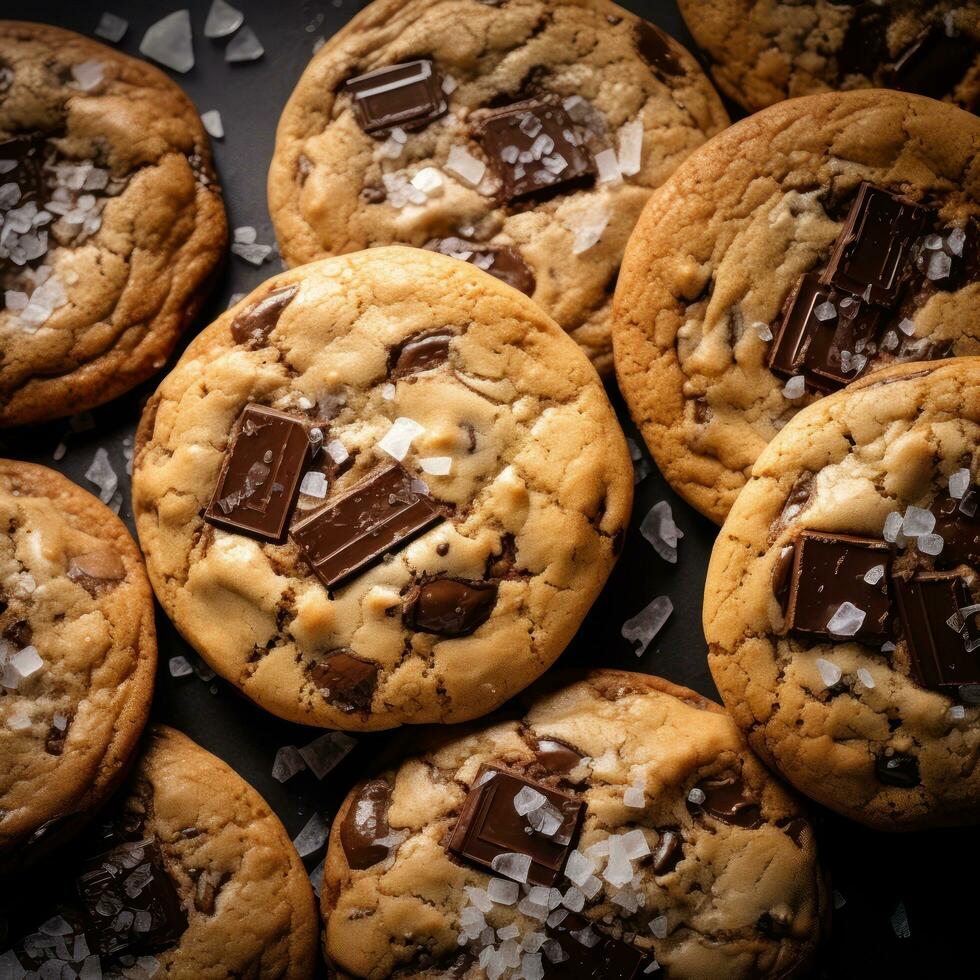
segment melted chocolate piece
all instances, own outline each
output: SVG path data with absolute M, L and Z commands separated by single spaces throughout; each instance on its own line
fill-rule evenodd
M 898 301 L 900 292 L 914 266 L 911 261 L 913 248 L 927 225 L 928 210 L 884 189 L 863 181 L 860 186 L 821 281 L 877 305 L 891 307 Z
M 655 874 L 660 875 L 671 873 L 683 857 L 682 845 L 683 841 L 679 828 L 669 828 L 661 831 L 660 839 L 652 857 L 652 865 Z
M 91 948 L 100 955 L 139 954 L 162 950 L 174 946 L 187 927 L 188 921 L 174 884 L 165 867 L 162 855 L 155 839 L 150 838 L 119 845 L 84 862 L 76 884 L 87 926 L 85 932 Z
M 635 42 L 637 50 L 641 56 L 658 74 L 674 77 L 685 74 L 684 68 L 678 60 L 668 37 L 657 27 L 645 20 L 640 20 L 637 24 L 635 30 Z
M 885 784 L 903 788 L 913 788 L 919 784 L 919 769 L 918 760 L 913 755 L 895 754 L 891 756 L 883 755 L 876 757 L 875 772 L 879 781 Z
M 450 344 L 454 337 L 453 332 L 438 331 L 413 335 L 389 353 L 389 377 L 396 379 L 403 378 L 434 369 L 447 362 L 449 357 Z
M 828 623 L 844 602 L 849 602 L 866 613 L 862 626 L 853 637 L 837 637 L 842 640 L 856 640 L 879 644 L 889 637 L 892 609 L 887 586 L 891 560 L 891 551 L 884 541 L 850 535 L 803 531 L 795 542 L 796 552 L 786 617 L 788 630 L 807 636 L 833 638 L 828 629 Z M 863 577 L 877 565 L 884 565 L 886 571 L 875 585 L 868 584 Z
M 435 239 L 426 243 L 425 248 L 474 264 L 479 268 L 529 296 L 533 295 L 536 283 L 534 275 L 517 248 L 512 246 L 479 243 L 456 237 L 441 239 Z
M 385 779 L 373 779 L 362 784 L 355 792 L 355 796 L 347 810 L 340 831 L 341 842 L 349 868 L 356 870 L 364 870 L 387 858 L 390 849 L 385 845 L 377 843 L 389 836 L 388 810 L 390 805 L 390 787 Z
M 0 160 L 13 160 L 15 164 L 14 168 L 0 175 L 0 184 L 15 183 L 20 191 L 19 206 L 46 196 L 46 184 L 44 178 L 44 152 L 47 141 L 41 133 L 29 134 L 0 141 Z
M 282 313 L 299 291 L 298 283 L 274 290 L 260 300 L 248 307 L 236 316 L 231 325 L 231 333 L 235 342 L 255 348 L 264 345 L 277 323 Z
M 868 356 L 862 353 L 874 339 L 878 327 L 879 313 L 873 306 L 821 283 L 816 272 L 802 277 L 788 300 L 768 356 L 769 367 L 774 373 L 787 378 L 802 374 L 807 387 L 814 392 L 827 393 L 841 388 L 861 375 L 867 367 Z M 815 313 L 819 309 L 824 315 L 828 303 L 833 307 L 834 313 L 823 320 Z
M 310 446 L 306 421 L 266 406 L 250 405 L 243 410 L 225 454 L 225 459 L 211 500 L 204 514 L 205 519 L 216 526 L 272 541 L 280 541 L 294 502 Z
M 966 649 L 980 636 L 976 618 L 970 616 L 960 632 L 949 625 L 950 618 L 962 624 L 958 610 L 974 603 L 965 580 L 955 574 L 925 573 L 909 579 L 895 578 L 894 583 L 904 636 L 914 676 L 925 687 L 933 689 L 980 683 L 980 652 Z
M 381 133 L 396 127 L 407 129 L 423 128 L 446 112 L 448 107 L 441 85 L 441 80 L 430 60 L 421 59 L 377 69 L 351 79 L 345 84 L 345 90 L 351 95 L 353 108 L 359 125 L 367 133 Z
M 416 536 L 443 519 L 431 497 L 413 487 L 414 480 L 400 465 L 393 463 L 373 472 L 327 506 L 292 527 L 289 534 L 326 588 L 333 589 L 377 564 L 386 554 L 401 550 Z
M 17 620 L 8 624 L 3 630 L 2 634 L 3 638 L 17 647 L 22 648 L 30 644 L 33 636 L 33 631 L 30 623 L 26 620 Z
M 728 824 L 750 829 L 757 829 L 763 822 L 759 803 L 745 797 L 745 787 L 739 777 L 729 777 L 725 779 L 708 781 L 697 786 L 705 795 L 705 800 L 700 804 L 688 803 L 688 808 L 695 812 L 699 811 L 707 813 L 719 820 Z
M 511 201 L 594 175 L 594 166 L 591 156 L 583 146 L 572 121 L 556 100 L 548 97 L 535 97 L 492 112 L 483 119 L 475 134 L 488 157 L 492 168 L 501 180 L 503 197 Z
M 970 69 L 977 54 L 976 44 L 962 35 L 948 36 L 943 23 L 936 23 L 912 43 L 896 60 L 886 78 L 889 87 L 941 99 L 953 91 Z
M 575 797 L 494 766 L 482 764 L 473 787 L 465 800 L 448 846 L 451 853 L 485 867 L 492 867 L 493 858 L 503 854 L 514 852 L 530 856 L 531 860 L 527 883 L 550 886 L 555 883 L 573 846 L 585 808 L 583 803 Z M 526 786 L 546 796 L 548 803 L 540 810 L 524 816 L 518 813 L 514 804 L 516 796 Z M 554 835 L 548 836 L 534 830 L 535 813 L 542 814 L 545 810 L 562 821 Z
M 581 764 L 583 756 L 570 747 L 559 741 L 545 738 L 537 740 L 534 749 L 535 755 L 540 765 L 550 772 L 557 773 L 569 773 Z
M 942 570 L 952 569 L 962 565 L 968 565 L 980 571 L 980 487 L 973 485 L 967 490 L 962 499 L 958 500 L 945 495 L 938 498 L 931 508 L 937 519 L 934 531 L 944 539 L 943 549 L 935 560 L 935 567 Z
M 494 583 L 470 583 L 448 578 L 441 578 L 422 584 L 404 612 L 406 621 L 413 630 L 449 637 L 457 637 L 471 634 L 489 618 L 496 602 L 498 586 Z
M 370 709 L 377 684 L 378 666 L 353 654 L 348 648 L 341 648 L 325 654 L 325 659 L 312 665 L 310 671 L 312 680 L 325 699 L 347 713 L 359 712 L 367 713 Z
M 639 980 L 650 965 L 649 957 L 637 947 L 596 930 L 588 919 L 576 913 L 569 913 L 557 925 L 545 927 L 548 939 L 557 942 L 567 957 L 558 963 L 552 963 L 547 956 L 543 956 L 544 980 Z

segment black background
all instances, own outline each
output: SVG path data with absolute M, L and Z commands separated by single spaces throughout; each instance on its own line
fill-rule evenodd
M 813 805 L 812 814 L 820 838 L 823 858 L 844 904 L 833 913 L 832 934 L 823 951 L 817 975 L 830 978 L 978 976 L 975 891 L 980 855 L 973 829 L 894 835 L 872 832 Z M 674 495 L 654 467 L 639 484 L 631 529 L 619 565 L 560 664 L 616 667 L 655 673 L 717 699 L 707 667 L 700 615 L 704 577 L 716 528 Z M 265 183 L 278 117 L 318 38 L 328 37 L 366 4 L 353 0 L 233 0 L 266 48 L 259 62 L 229 66 L 222 57 L 226 40 L 205 39 L 202 28 L 211 0 L 190 0 L 196 64 L 187 75 L 171 74 L 203 111 L 218 108 L 224 121 L 225 138 L 213 143 L 231 227 L 253 225 L 261 243 L 275 243 L 266 206 Z M 285 744 L 305 745 L 320 732 L 283 722 L 257 708 L 220 679 L 171 678 L 167 661 L 177 654 L 194 657 L 163 614 L 157 610 L 160 661 L 153 717 L 179 728 L 226 761 L 265 796 L 294 837 L 316 809 L 329 820 L 347 790 L 392 740 L 392 735 L 359 736 L 359 746 L 322 783 L 304 771 L 282 786 L 270 776 L 276 749 Z M 0 454 L 56 467 L 87 489 L 99 492 L 83 476 L 98 446 L 107 448 L 123 493 L 122 517 L 133 528 L 122 440 L 133 435 L 142 405 L 156 385 L 154 381 L 94 413 L 95 428 L 73 433 L 65 421 L 0 434 Z M 118 48 L 135 56 L 145 28 L 181 5 L 178 0 L 2 0 L 2 15 L 56 24 L 91 36 L 105 7 L 129 20 L 129 29 Z M 280 268 L 276 253 L 259 269 L 232 255 L 190 336 L 224 310 L 233 293 L 247 292 Z M 651 506 L 667 498 L 684 535 L 676 567 L 663 562 L 639 533 L 638 525 Z M 671 597 L 675 613 L 640 660 L 621 636 L 621 624 L 661 593 Z M 648 18 L 695 50 L 673 0 L 627 0 L 624 6 Z M 900 900 L 906 905 L 911 936 L 899 939 L 890 921 Z M 628 434 L 641 443 L 613 383 L 609 392 Z M 65 459 L 55 463 L 52 453 L 62 440 L 69 446 Z M 323 856 L 319 852 L 305 861 L 312 868 Z

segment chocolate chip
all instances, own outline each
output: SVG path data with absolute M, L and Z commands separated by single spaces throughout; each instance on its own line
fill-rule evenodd
M 638 52 L 651 68 L 659 74 L 674 77 L 685 74 L 684 68 L 678 60 L 670 40 L 661 30 L 645 20 L 640 20 L 635 29 L 635 41 Z
M 450 345 L 454 337 L 453 333 L 444 330 L 422 333 L 413 335 L 390 351 L 388 361 L 389 378 L 400 379 L 437 368 L 448 361 Z
M 282 313 L 299 291 L 299 284 L 294 284 L 274 290 L 239 313 L 232 322 L 230 329 L 234 342 L 255 348 L 263 345 L 277 324 Z
M 390 835 L 388 812 L 390 805 L 390 787 L 385 779 L 373 779 L 362 784 L 355 789 L 353 798 L 347 810 L 341 826 L 341 842 L 349 868 L 356 870 L 364 870 L 387 858 L 390 849 L 381 842 Z
M 449 578 L 440 578 L 422 584 L 413 595 L 405 611 L 406 623 L 414 630 L 450 637 L 464 636 L 472 633 L 489 618 L 496 602 L 498 588 L 496 584 L 484 582 L 476 583 Z
M 960 499 L 951 498 L 947 493 L 936 498 L 931 509 L 937 521 L 933 532 L 943 537 L 944 547 L 935 560 L 935 567 L 946 571 L 965 564 L 980 570 L 980 487 L 972 484 Z
M 679 828 L 669 828 L 660 831 L 660 839 L 654 852 L 652 860 L 654 873 L 660 875 L 672 873 L 683 856 L 682 844 L 683 842 Z
M 550 772 L 566 774 L 577 768 L 582 762 L 583 758 L 581 754 L 564 743 L 555 739 L 543 738 L 535 741 L 534 752 L 537 760 L 541 766 Z
M 349 648 L 340 648 L 326 653 L 323 660 L 310 666 L 310 674 L 314 684 L 326 700 L 347 713 L 369 713 L 377 684 L 378 668 L 377 664 L 356 656 Z
M 749 829 L 755 829 L 763 823 L 759 804 L 745 796 L 745 788 L 740 778 L 729 777 L 721 780 L 711 780 L 700 783 L 698 787 L 706 798 L 699 804 L 688 802 L 689 809 L 707 813 L 723 822 Z
M 448 108 L 441 85 L 441 80 L 430 60 L 420 59 L 374 70 L 351 79 L 346 84 L 345 89 L 351 96 L 355 115 L 362 130 L 371 134 L 385 132 L 393 128 L 416 129 L 424 127 L 445 113 Z
M 875 770 L 877 778 L 884 784 L 903 788 L 913 788 L 919 784 L 919 768 L 918 761 L 913 755 L 896 754 L 892 755 L 881 755 L 876 758 Z
M 640 980 L 653 966 L 651 959 L 642 951 L 626 941 L 612 937 L 596 929 L 590 920 L 576 913 L 569 913 L 558 923 L 545 929 L 548 939 L 558 944 L 564 956 L 557 964 L 547 956 L 541 957 L 544 968 L 543 980 L 630 980 Z
M 18 620 L 11 623 L 4 628 L 2 634 L 3 638 L 18 648 L 22 648 L 30 644 L 33 636 L 33 631 L 29 622 L 25 620 Z
M 533 295 L 536 283 L 534 275 L 517 248 L 507 245 L 477 243 L 463 238 L 451 237 L 442 239 L 433 239 L 426 243 L 425 249 L 460 259 L 476 266 L 529 296 Z

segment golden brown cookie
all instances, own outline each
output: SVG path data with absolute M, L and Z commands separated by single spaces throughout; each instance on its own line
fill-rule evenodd
M 225 215 L 211 160 L 210 144 L 191 101 L 158 69 L 73 33 L 45 25 L 0 20 L 0 427 L 30 423 L 80 411 L 113 399 L 160 369 L 199 307 L 224 250 L 227 235 Z

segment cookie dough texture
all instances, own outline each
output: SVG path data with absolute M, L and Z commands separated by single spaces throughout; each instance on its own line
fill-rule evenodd
M 138 531 L 158 598 L 184 636 L 220 674 L 269 711 L 301 723 L 352 729 L 383 729 L 407 723 L 454 722 L 479 716 L 504 702 L 545 671 L 569 641 L 608 575 L 620 548 L 632 501 L 632 473 L 625 441 L 596 372 L 567 336 L 529 299 L 468 264 L 418 249 L 391 246 L 324 261 L 274 277 L 200 334 L 149 403 L 137 435 L 133 489 Z M 215 528 L 200 517 L 214 490 L 230 433 L 242 410 L 250 401 L 288 411 L 320 427 L 325 445 L 337 439 L 354 460 L 331 484 L 325 501 L 300 496 L 294 524 L 390 459 L 377 445 L 398 416 L 425 427 L 401 465 L 426 482 L 433 497 L 456 511 L 377 566 L 328 594 L 291 541 L 274 545 Z M 489 619 L 470 635 L 451 638 L 411 630 L 406 607 L 415 584 L 438 577 L 495 582 L 498 592 Z M 310 677 L 327 653 L 345 648 L 377 668 L 377 684 L 363 712 L 329 701 Z M 271 292 L 293 285 L 299 288 L 263 344 L 237 344 L 230 329 L 235 318 Z M 406 378 L 388 374 L 392 351 L 411 338 L 434 331 L 450 332 L 448 361 Z M 420 470 L 420 458 L 451 456 L 450 475 L 436 477 Z
M 124 776 L 149 710 L 156 660 L 152 596 L 138 550 L 121 521 L 95 498 L 49 468 L 0 459 L 0 665 L 0 759 L 0 869 L 32 856 L 66 835 L 94 813 Z M 25 647 L 33 647 L 44 665 L 17 679 L 10 662 Z
M 460 913 L 469 903 L 465 887 L 487 888 L 489 873 L 451 858 L 444 846 L 481 764 L 490 763 L 579 795 L 587 807 L 578 847 L 581 852 L 613 835 L 640 828 L 653 852 L 666 826 L 683 835 L 683 856 L 672 871 L 655 875 L 648 857 L 634 864 L 634 885 L 645 897 L 645 905 L 632 915 L 611 901 L 608 882 L 582 913 L 606 934 L 636 933 L 635 945 L 653 954 L 671 978 L 784 977 L 802 975 L 821 934 L 825 899 L 812 832 L 801 820 L 798 804 L 747 750 L 734 724 L 721 708 L 692 692 L 648 675 L 602 670 L 582 675 L 559 675 L 525 695 L 525 716 L 445 734 L 425 734 L 415 754 L 381 776 L 390 786 L 389 826 L 396 844 L 386 860 L 362 871 L 349 868 L 339 833 L 353 794 L 339 810 L 330 839 L 321 894 L 326 955 L 341 977 L 440 977 L 459 954 Z M 761 804 L 761 826 L 751 830 L 691 813 L 686 795 L 701 780 L 730 775 L 742 779 L 746 793 Z M 534 752 L 538 739 L 558 740 L 586 761 L 566 775 L 543 769 Z M 516 923 L 522 932 L 544 929 L 511 906 L 495 905 L 486 920 L 497 929 Z M 644 807 L 625 807 L 624 792 L 633 784 L 645 787 Z M 654 938 L 648 922 L 666 916 L 666 937 Z M 485 975 L 476 965 L 451 975 L 469 978 Z M 796 819 L 798 843 L 783 828 Z M 767 930 L 759 923 L 778 917 L 780 928 Z
M 159 841 L 166 865 L 188 917 L 188 927 L 175 947 L 157 954 L 160 976 L 181 980 L 238 976 L 306 980 L 314 975 L 317 952 L 318 923 L 312 888 L 302 863 L 283 826 L 263 798 L 232 769 L 179 732 L 159 724 L 153 728 L 137 770 L 127 807 L 146 812 L 142 830 Z
M 710 60 L 712 77 L 724 93 L 751 112 L 788 98 L 839 90 L 894 86 L 893 66 L 912 46 L 932 32 L 944 37 L 951 33 L 976 52 L 971 65 L 955 79 L 948 93 L 935 92 L 974 112 L 980 105 L 980 8 L 967 0 L 863 0 L 856 2 L 769 0 L 679 0 L 679 7 L 696 42 Z M 950 70 L 948 54 L 936 53 L 932 74 Z
M 631 239 L 617 288 L 614 330 L 617 376 L 632 414 L 663 474 L 689 503 L 721 524 L 762 449 L 813 395 L 791 401 L 782 394 L 785 382 L 767 367 L 768 342 L 762 339 L 754 324 L 779 326 L 781 308 L 802 274 L 824 267 L 843 224 L 849 202 L 861 181 L 869 181 L 936 208 L 949 225 L 961 225 L 980 214 L 980 119 L 958 108 L 923 97 L 881 90 L 813 96 L 780 104 L 741 121 L 697 151 L 651 199 Z M 980 330 L 976 315 L 980 286 L 975 281 L 954 291 L 936 292 L 915 315 L 915 339 L 949 346 L 955 356 L 980 353 Z
M 431 240 L 455 236 L 517 247 L 536 279 L 533 297 L 583 348 L 603 374 L 612 369 L 609 328 L 612 294 L 626 241 L 647 198 L 691 151 L 729 123 L 722 104 L 692 55 L 650 24 L 673 67 L 670 73 L 652 68 L 637 50 L 638 17 L 605 0 L 514 0 L 501 5 L 470 0 L 375 0 L 324 46 L 306 69 L 281 118 L 269 180 L 269 202 L 282 254 L 289 265 L 381 244 L 400 243 L 422 246 Z M 444 188 L 424 204 L 395 209 L 387 199 L 371 204 L 368 194 L 379 194 L 384 173 L 411 178 L 425 167 L 443 168 L 452 149 L 461 147 L 486 162 L 469 131 L 479 108 L 512 104 L 532 93 L 584 98 L 589 105 L 590 150 L 619 149 L 624 124 L 640 122 L 644 134 L 640 170 L 621 182 L 561 187 L 552 195 L 503 204 L 489 176 L 477 190 L 443 171 Z M 354 75 L 421 57 L 428 58 L 458 86 L 446 96 L 450 112 L 420 131 L 411 133 L 396 160 L 383 157 L 383 141 L 361 131 L 343 84 Z M 577 228 L 607 220 L 598 244 L 573 255 Z
M 204 292 L 222 256 L 227 238 L 226 221 L 207 138 L 192 102 L 160 70 L 73 33 L 44 25 L 0 20 L 0 142 L 26 135 L 46 139 L 44 153 L 55 166 L 92 164 L 109 175 L 109 185 L 70 191 L 72 202 L 91 195 L 96 231 L 58 218 L 46 226 L 49 248 L 40 259 L 22 266 L 0 259 L 1 287 L 29 295 L 45 284 L 64 299 L 40 324 L 23 322 L 17 310 L 0 308 L 0 427 L 23 424 L 84 410 L 113 399 L 160 369 L 203 300 Z M 50 167 L 45 174 L 50 187 L 56 179 Z M 75 79 L 78 70 L 86 88 Z
M 947 714 L 953 702 L 943 694 L 920 687 L 909 674 L 909 657 L 903 640 L 890 656 L 854 642 L 808 644 L 781 634 L 785 619 L 773 592 L 773 572 L 781 549 L 805 528 L 881 539 L 885 516 L 913 504 L 925 507 L 957 468 L 971 467 L 976 482 L 980 439 L 980 358 L 948 360 L 931 367 L 920 364 L 892 368 L 825 399 L 801 412 L 765 450 L 721 531 L 711 558 L 705 592 L 704 622 L 712 674 L 727 707 L 754 749 L 802 792 L 845 815 L 872 826 L 899 829 L 972 823 L 980 817 L 980 709 L 967 704 L 961 721 Z M 918 758 L 919 784 L 908 788 L 884 785 L 875 777 L 875 757 L 890 750 Z M 809 501 L 797 516 L 787 520 L 782 511 L 791 490 L 805 477 L 811 477 Z M 844 689 L 830 693 L 820 679 L 817 657 L 841 667 Z M 875 686 L 870 689 L 855 676 L 860 667 L 869 671 Z

